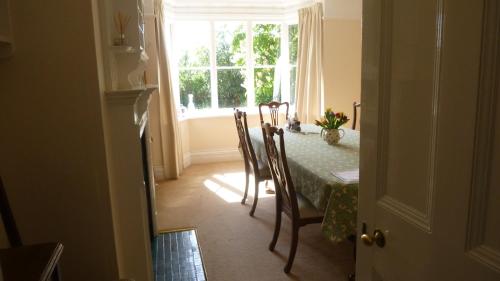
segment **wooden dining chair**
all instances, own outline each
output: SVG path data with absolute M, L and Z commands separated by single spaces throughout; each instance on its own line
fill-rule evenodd
M 239 141 L 239 147 L 244 159 L 246 179 L 244 195 L 241 204 L 245 204 L 248 192 L 250 172 L 254 175 L 255 190 L 253 203 L 249 215 L 253 216 L 257 205 L 259 192 L 259 183 L 265 181 L 272 179 L 268 166 L 257 158 L 252 144 L 248 130 L 247 119 L 246 112 L 241 111 L 238 109 L 234 109 L 234 115 Z
M 358 109 L 360 106 L 361 108 L 361 103 L 359 103 L 355 101 L 353 104 L 353 117 L 352 126 L 352 130 L 355 130 L 357 121 Z
M 298 243 L 299 228 L 303 226 L 314 223 L 322 223 L 324 215 L 313 206 L 311 202 L 300 193 L 295 190 L 290 174 L 287 162 L 284 139 L 284 131 L 268 123 L 263 124 L 265 135 L 265 145 L 268 158 L 268 162 L 274 182 L 276 191 L 276 211 L 275 228 L 272 240 L 269 246 L 269 251 L 274 251 L 275 246 L 279 235 L 281 224 L 281 216 L 284 212 L 292 221 L 292 237 L 291 246 L 287 263 L 284 269 L 284 273 L 289 273 L 293 263 Z M 277 149 L 274 136 L 279 135 L 279 144 L 280 150 Z
M 262 110 L 263 108 L 267 107 L 269 111 L 271 123 L 272 126 L 278 126 L 279 120 L 279 112 L 281 107 L 285 107 L 285 120 L 288 120 L 289 104 L 288 102 L 283 102 L 281 103 L 277 101 L 272 101 L 268 103 L 260 103 L 259 106 L 259 110 L 260 120 L 261 124 L 264 124 L 264 116 Z

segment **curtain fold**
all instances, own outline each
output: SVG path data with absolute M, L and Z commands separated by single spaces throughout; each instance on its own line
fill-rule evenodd
M 317 3 L 312 6 L 304 8 L 299 10 L 298 37 L 297 78 L 296 79 L 296 111 L 299 119 L 303 123 L 312 123 L 321 116 L 322 111 L 323 93 L 322 77 L 323 41 L 323 25 L 322 21 L 323 15 L 322 3 Z
M 155 22 L 157 50 L 158 54 L 158 68 L 160 120 L 160 131 L 162 154 L 163 166 L 164 174 L 166 179 L 174 179 L 179 177 L 183 169 L 182 141 L 178 124 L 177 113 L 174 95 L 172 90 L 172 86 L 167 47 L 168 37 L 166 32 L 167 30 L 163 1 L 156 1 L 155 6 L 155 12 L 156 18 Z

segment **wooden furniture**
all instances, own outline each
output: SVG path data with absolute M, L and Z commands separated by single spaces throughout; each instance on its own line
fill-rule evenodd
M 352 130 L 355 130 L 357 122 L 358 109 L 357 108 L 361 107 L 361 103 L 359 103 L 355 101 L 353 104 L 353 117 L 352 126 Z
M 238 135 L 240 143 L 240 148 L 244 159 L 246 178 L 244 195 L 241 204 L 245 204 L 248 192 L 249 184 L 249 176 L 251 172 L 254 176 L 255 188 L 253 204 L 249 214 L 253 217 L 258 200 L 259 186 L 260 182 L 272 179 L 268 166 L 257 158 L 248 132 L 246 113 L 237 109 L 234 109 L 234 116 Z
M 316 208 L 325 213 L 321 229 L 325 237 L 335 243 L 346 241 L 349 236 L 356 233 L 357 219 L 357 198 L 359 182 L 355 181 L 346 182 L 338 177 L 334 176 L 333 172 L 354 171 L 359 168 L 359 131 L 344 128 L 345 135 L 338 145 L 328 145 L 320 136 L 321 127 L 310 124 L 303 124 L 301 132 L 297 133 L 284 130 L 284 138 L 286 149 L 287 163 L 295 189 L 312 203 Z M 262 128 L 250 128 L 249 133 L 257 158 L 264 162 L 268 162 L 262 135 Z
M 60 280 L 60 277 L 58 269 L 58 263 L 63 250 L 63 245 L 60 243 L 47 243 L 43 244 L 40 244 L 3 249 L 0 250 L 0 264 L 3 275 L 3 280 L 8 281 L 12 280 L 35 281 L 55 281 Z
M 279 116 L 279 110 L 282 106 L 286 108 L 285 115 L 286 120 L 288 120 L 289 103 L 285 102 L 281 103 L 276 101 L 272 101 L 269 103 L 260 103 L 259 106 L 259 112 L 261 125 L 264 124 L 264 117 L 262 112 L 262 108 L 266 106 L 269 110 L 271 123 L 272 126 L 278 126 Z
M 279 235 L 281 224 L 281 214 L 284 213 L 292 220 L 292 237 L 291 246 L 287 263 L 283 271 L 289 273 L 291 269 L 297 249 L 299 229 L 303 226 L 314 223 L 321 223 L 323 220 L 323 214 L 317 210 L 310 201 L 300 193 L 295 190 L 288 166 L 285 149 L 284 134 L 283 129 L 271 126 L 269 123 L 264 124 L 265 136 L 264 142 L 268 158 L 268 162 L 275 185 L 276 193 L 276 212 L 275 229 L 272 240 L 269 246 L 270 251 L 274 251 L 275 246 Z M 279 136 L 279 145 L 280 149 L 279 154 L 274 138 L 275 133 Z
M 5 228 L 8 239 L 11 247 L 18 247 L 22 246 L 22 241 L 15 222 L 10 206 L 4 186 L 0 176 L 0 209 L 1 215 Z
M 0 210 L 9 242 L 12 248 L 4 249 L 0 249 L 0 263 L 1 273 L 5 281 L 13 280 L 34 281 L 39 281 L 51 280 L 55 281 L 60 280 L 58 266 L 58 262 L 63 250 L 63 245 L 60 243 L 48 243 L 25 246 L 22 245 L 22 241 L 14 219 L 13 215 L 1 177 L 0 178 Z

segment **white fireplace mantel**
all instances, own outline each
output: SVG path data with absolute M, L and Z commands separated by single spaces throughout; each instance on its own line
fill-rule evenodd
M 105 92 L 106 106 L 106 128 L 108 157 L 107 161 L 110 175 L 110 190 L 114 232 L 116 244 L 117 258 L 120 278 L 128 278 L 136 280 L 153 280 L 150 227 L 155 231 L 154 219 L 154 180 L 151 170 L 151 158 L 148 145 L 148 108 L 152 93 L 158 88 L 153 85 L 142 88 L 111 91 Z M 150 226 L 149 216 L 153 217 L 153 225 Z
M 147 110 L 149 103 L 150 98 L 152 93 L 158 88 L 156 85 L 147 85 L 146 87 L 142 88 L 110 91 L 106 92 L 106 99 L 109 105 L 112 106 L 122 105 L 123 106 L 132 106 L 134 122 L 135 125 L 139 125 L 141 128 L 141 134 L 146 122 L 147 116 Z

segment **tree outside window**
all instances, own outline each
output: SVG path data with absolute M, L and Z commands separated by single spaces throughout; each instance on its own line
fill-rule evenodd
M 290 92 L 290 101 L 294 103 L 295 89 L 295 75 L 297 51 L 297 24 L 285 26 L 283 34 L 283 24 L 229 21 L 225 22 L 217 21 L 213 22 L 205 21 L 203 22 L 178 22 L 173 24 L 173 45 L 177 60 L 178 74 L 178 91 L 180 103 L 187 107 L 189 102 L 188 95 L 192 93 L 194 103 L 197 109 L 201 109 L 213 107 L 224 108 L 255 106 L 262 102 L 269 102 L 273 100 L 281 100 L 281 93 L 283 89 Z M 277 65 L 284 46 L 288 48 L 284 53 L 288 55 L 284 71 L 291 77 L 284 88 L 280 77 L 275 77 L 278 73 Z
M 298 24 L 288 25 L 288 32 L 289 52 L 290 74 L 290 103 L 295 105 L 296 76 L 297 61 L 298 39 Z
M 255 24 L 253 28 L 253 49 L 255 66 L 254 71 L 255 106 L 261 103 L 267 103 L 273 100 L 280 100 L 280 95 L 273 97 L 274 87 L 275 67 L 279 57 L 281 49 L 280 44 L 280 25 L 276 24 Z
M 187 108 L 189 102 L 188 95 L 192 94 L 194 103 L 198 109 L 207 108 L 211 107 L 210 68 L 210 39 L 209 32 L 210 30 L 204 22 L 184 22 L 174 25 L 173 38 L 178 38 L 176 42 L 175 54 L 177 59 L 177 65 L 179 69 L 179 85 L 180 103 Z M 186 32 L 192 32 L 194 31 L 199 32 L 200 36 L 186 36 Z
M 216 64 L 217 74 L 218 104 L 219 108 L 243 107 L 247 105 L 245 63 L 246 65 L 246 35 L 245 24 L 237 22 L 236 23 L 228 22 L 215 23 L 216 39 Z

